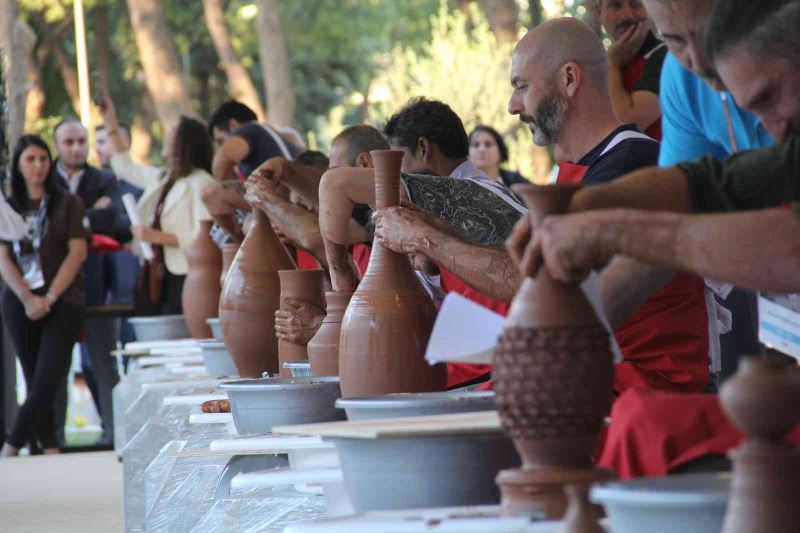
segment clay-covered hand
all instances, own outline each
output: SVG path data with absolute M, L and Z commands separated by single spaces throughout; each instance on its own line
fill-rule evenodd
M 282 157 L 272 157 L 264 162 L 251 173 L 250 177 L 255 177 L 265 179 L 270 181 L 277 185 L 285 181 L 289 176 L 292 171 L 292 162 Z
M 278 183 L 275 181 L 258 173 L 258 169 L 249 176 L 244 185 L 246 191 L 245 196 L 245 200 L 252 205 L 262 203 L 269 201 L 270 196 L 276 193 Z
M 605 263 L 615 254 L 603 237 L 603 223 L 594 212 L 589 211 L 570 215 L 551 215 L 544 219 L 527 245 L 520 264 L 520 270 L 523 275 L 534 275 L 543 263 L 554 279 L 566 282 L 580 282 L 595 268 Z
M 627 28 L 621 36 L 609 47 L 607 55 L 609 63 L 621 69 L 628 64 L 635 58 L 637 53 L 641 48 L 647 36 L 649 29 L 646 23 L 639 22 Z
M 395 252 L 409 255 L 413 254 L 422 253 L 428 243 L 429 236 L 433 229 L 429 223 L 419 211 L 402 207 L 395 206 L 378 210 L 373 214 L 373 220 L 375 227 L 375 237 L 378 242 Z
M 281 340 L 305 346 L 316 333 L 326 315 L 326 311 L 314 305 L 292 298 L 287 298 L 282 301 L 286 309 L 280 309 L 275 312 L 275 328 L 277 337 Z

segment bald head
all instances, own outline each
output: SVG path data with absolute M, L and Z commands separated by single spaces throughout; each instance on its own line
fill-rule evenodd
M 513 63 L 519 63 L 520 71 L 525 72 L 538 71 L 538 75 L 550 80 L 562 66 L 571 62 L 577 64 L 597 89 L 607 91 L 607 71 L 605 50 L 599 37 L 589 26 L 574 18 L 566 17 L 546 22 L 529 31 L 517 45 L 514 51 Z

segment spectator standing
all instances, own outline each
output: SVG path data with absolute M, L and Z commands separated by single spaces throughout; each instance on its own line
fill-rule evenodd
M 659 93 L 661 70 L 667 51 L 666 45 L 657 39 L 651 29 L 651 24 L 642 0 L 596 0 L 596 7 L 598 18 L 605 30 L 612 37 L 613 42 L 607 53 L 609 93 L 615 113 L 621 122 L 634 124 L 655 140 L 661 140 L 661 111 L 659 103 Z
M 203 189 L 214 182 L 210 173 L 213 150 L 205 122 L 182 115 L 177 125 L 166 134 L 163 155 L 167 166 L 160 168 L 134 163 L 120 136 L 115 108 L 110 98 L 106 96 L 103 106 L 104 119 L 113 145 L 113 154 L 110 159 L 111 166 L 117 176 L 144 190 L 137 207 L 143 224 L 132 226 L 133 237 L 139 241 L 149 243 L 154 250 L 154 257 L 145 263 L 140 273 L 137 296 L 138 312 L 150 314 L 182 314 L 181 295 L 184 281 L 188 268 L 187 252 L 200 230 L 200 221 L 212 219 L 201 198 Z
M 13 154 L 10 204 L 26 221 L 26 235 L 22 239 L 0 243 L 0 272 L 6 283 L 1 296 L 4 320 L 20 360 L 27 386 L 27 397 L 19 411 L 9 438 L 2 448 L 2 456 L 14 456 L 28 443 L 40 445 L 46 453 L 58 453 L 59 445 L 55 427 L 53 406 L 58 387 L 64 382 L 69 368 L 71 351 L 82 325 L 85 305 L 85 296 L 81 266 L 87 254 L 88 224 L 81 200 L 60 186 L 49 149 L 39 136 L 25 135 L 18 141 Z

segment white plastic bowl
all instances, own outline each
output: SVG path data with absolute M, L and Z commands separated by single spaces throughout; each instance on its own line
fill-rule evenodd
M 311 368 L 310 363 L 307 359 L 303 361 L 291 361 L 283 363 L 283 368 L 288 369 L 292 372 L 292 377 L 308 377 L 312 376 Z
M 202 352 L 203 359 L 208 375 L 214 377 L 234 377 L 238 376 L 238 371 L 224 343 L 220 341 L 212 340 L 198 342 Z
M 361 420 L 395 418 L 461 413 L 494 410 L 495 406 L 495 394 L 491 391 L 454 391 L 452 392 L 403 393 L 351 398 L 343 398 L 336 401 L 336 406 L 346 411 L 348 420 Z
M 189 330 L 183 315 L 162 315 L 158 316 L 136 317 L 129 318 L 128 322 L 133 326 L 137 341 L 150 341 L 171 340 L 186 339 L 191 337 Z
M 239 435 L 268 433 L 275 426 L 344 420 L 344 414 L 334 406 L 335 400 L 341 396 L 339 381 L 338 377 L 328 376 L 324 377 L 246 379 L 221 383 L 220 388 L 228 394 L 235 425 Z
M 708 533 L 718 533 L 722 527 L 730 486 L 730 473 L 699 474 L 673 475 L 660 478 L 644 478 L 625 481 L 611 482 L 596 486 L 591 491 L 591 501 L 604 505 L 613 533 L 671 533 L 675 532 Z
M 206 323 L 210 326 L 212 333 L 213 338 L 220 340 L 222 340 L 222 335 L 220 323 L 220 318 L 206 318 Z

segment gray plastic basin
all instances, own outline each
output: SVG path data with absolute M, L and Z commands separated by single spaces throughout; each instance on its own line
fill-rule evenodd
M 184 319 L 183 315 L 159 315 L 161 316 L 141 317 L 132 317 L 128 319 L 129 323 L 133 326 L 137 341 L 150 341 L 169 340 L 186 339 L 191 337 L 188 327 Z
M 591 490 L 591 500 L 604 505 L 613 533 L 666 533 L 678 531 L 697 533 L 718 533 L 721 529 L 726 507 L 730 485 L 730 474 L 709 473 L 701 474 L 672 475 L 660 478 L 650 478 L 608 483 L 596 486 Z
M 336 401 L 336 406 L 346 411 L 348 420 L 360 420 L 433 415 L 495 410 L 495 394 L 491 391 L 470 391 L 466 392 L 399 393 L 367 397 L 343 398 Z
M 355 512 L 363 512 L 396 509 L 422 508 L 498 504 L 500 495 L 495 479 L 500 470 L 519 466 L 519 459 L 510 440 L 501 433 L 491 434 L 432 437 L 360 439 L 348 438 L 331 438 L 337 447 L 343 472 L 343 478 Z
M 307 360 L 303 361 L 292 361 L 283 363 L 283 368 L 288 369 L 291 371 L 293 377 L 308 377 L 312 376 L 310 364 L 311 363 Z
M 234 377 L 238 376 L 238 371 L 224 343 L 220 341 L 200 341 L 199 343 L 207 372 L 211 377 Z
M 334 403 L 341 395 L 338 377 L 276 378 L 247 379 L 221 383 L 220 388 L 227 393 L 231 403 L 231 408 L 237 432 L 242 435 L 267 433 L 275 426 L 344 420 L 343 412 L 335 408 Z
M 222 340 L 222 335 L 220 323 L 220 318 L 210 318 L 205 321 L 211 328 L 213 338 L 220 340 Z

